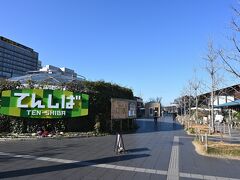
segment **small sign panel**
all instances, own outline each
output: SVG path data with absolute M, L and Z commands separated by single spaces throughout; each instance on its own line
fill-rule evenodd
M 136 118 L 136 108 L 137 102 L 133 100 L 124 99 L 120 99 L 112 98 L 111 101 L 111 119 L 127 119 Z

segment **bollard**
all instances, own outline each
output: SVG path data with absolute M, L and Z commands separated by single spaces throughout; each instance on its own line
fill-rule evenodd
M 208 147 L 208 136 L 206 132 L 205 135 L 205 149 L 207 153 Z
M 201 140 L 201 135 L 198 129 L 198 138 L 200 142 Z
M 229 123 L 228 124 L 228 129 L 230 138 L 231 136 L 231 131 Z

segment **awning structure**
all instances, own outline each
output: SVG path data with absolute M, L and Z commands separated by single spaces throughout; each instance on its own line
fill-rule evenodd
M 225 103 L 214 107 L 219 108 L 240 108 L 240 99 L 238 100 L 236 100 L 231 102 Z
M 57 72 L 58 73 L 50 73 L 38 71 L 38 72 L 31 73 L 26 75 L 17 77 L 13 77 L 8 80 L 13 81 L 18 81 L 22 84 L 27 84 L 29 80 L 37 84 L 42 84 L 40 83 L 46 84 L 57 85 L 61 85 L 62 83 L 66 83 L 79 81 L 83 81 L 84 79 L 80 77 L 81 78 L 77 77 L 67 76 Z
M 210 111 L 212 110 L 208 108 L 204 108 L 198 107 L 198 111 Z M 220 111 L 221 109 L 220 110 L 218 106 L 214 106 L 214 111 Z M 197 108 L 196 107 L 192 107 L 191 110 L 196 110 Z

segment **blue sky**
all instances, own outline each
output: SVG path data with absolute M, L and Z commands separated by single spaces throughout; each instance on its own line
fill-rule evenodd
M 180 95 L 181 90 L 188 80 L 193 77 L 193 68 L 197 69 L 198 75 L 202 79 L 207 79 L 204 69 L 204 62 L 203 58 L 206 54 L 207 44 L 210 39 L 218 46 L 226 45 L 228 42 L 226 37 L 230 34 L 230 23 L 233 13 L 231 9 L 231 5 L 236 5 L 236 0 L 118 0 L 40 0 L 25 0 L 21 1 L 15 0 L 0 0 L 1 9 L 0 12 L 0 35 L 4 36 L 28 46 L 39 52 L 39 58 L 43 61 L 43 65 L 50 64 L 61 67 L 68 67 L 73 69 L 90 80 L 103 80 L 120 84 L 120 85 L 132 88 L 136 96 L 142 95 L 145 101 L 152 97 L 163 97 L 163 104 L 169 104 L 175 98 Z

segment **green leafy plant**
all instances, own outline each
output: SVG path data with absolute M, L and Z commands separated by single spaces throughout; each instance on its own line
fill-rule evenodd
M 195 129 L 190 127 L 189 129 L 188 127 L 188 132 L 192 134 L 195 134 Z
M 96 122 L 94 126 L 94 128 L 97 134 L 101 133 L 100 132 L 100 126 L 101 128 L 100 124 L 101 126 L 100 122 Z
M 75 118 L 59 119 L 43 120 L 45 119 L 23 119 L 14 117 L 0 116 L 0 132 L 14 132 L 18 133 L 27 132 L 36 132 L 37 128 L 44 126 L 49 129 L 54 129 L 54 131 L 62 132 L 65 131 L 82 131 L 86 132 L 89 131 L 110 132 L 111 106 L 111 98 L 133 99 L 133 93 L 131 89 L 117 85 L 117 84 L 101 81 L 77 81 L 69 83 L 62 84 L 57 88 L 62 90 L 65 89 L 74 92 L 80 92 L 89 94 L 89 115 L 87 116 Z M 5 80 L 0 80 L 0 97 L 2 91 L 7 90 L 19 89 L 24 88 L 20 82 L 12 82 Z M 27 86 L 30 88 L 34 87 L 34 82 L 29 81 Z M 38 87 L 42 88 L 45 84 L 41 83 Z M 98 117 L 98 120 L 96 121 L 95 117 Z
M 240 112 L 235 112 L 233 115 L 234 119 L 235 119 L 239 121 L 240 121 Z

